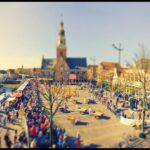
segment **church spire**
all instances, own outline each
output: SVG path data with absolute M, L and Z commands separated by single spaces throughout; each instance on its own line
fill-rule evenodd
M 66 42 L 65 34 L 64 25 L 63 19 L 61 19 L 59 30 L 58 36 L 57 39 L 57 58 L 62 57 L 65 59 L 66 59 L 66 53 L 67 49 Z
M 63 19 L 61 19 L 59 31 L 57 43 L 57 46 L 62 47 L 66 47 L 66 42 L 65 35 L 64 24 Z
M 63 22 L 63 14 L 61 14 L 61 22 Z

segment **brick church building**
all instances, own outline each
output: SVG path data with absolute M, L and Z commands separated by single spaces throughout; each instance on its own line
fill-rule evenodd
M 63 21 L 61 21 L 60 26 L 59 32 L 58 34 L 57 45 L 56 54 L 56 58 L 44 58 L 44 56 L 43 55 L 41 68 L 44 76 L 49 76 L 53 79 L 57 81 L 66 81 L 70 79 L 74 79 L 82 81 L 86 79 L 87 60 L 86 57 L 67 57 L 67 50 L 65 34 L 64 25 Z

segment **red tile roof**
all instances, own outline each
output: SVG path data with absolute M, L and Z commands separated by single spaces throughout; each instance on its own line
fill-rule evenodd
M 119 67 L 119 64 L 115 62 L 103 62 L 99 63 L 105 68 L 107 67 L 108 68 L 112 68 Z

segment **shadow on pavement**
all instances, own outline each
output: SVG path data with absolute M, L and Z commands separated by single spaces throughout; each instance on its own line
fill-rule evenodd
M 90 125 L 88 124 L 90 123 L 81 121 L 76 124 L 78 126 L 81 126 L 84 125 L 82 126 L 86 125 Z
M 61 111 L 61 113 L 66 114 L 71 113 L 71 111 L 69 110 L 65 111 Z
M 97 104 L 96 101 L 91 101 L 87 104 Z
M 104 115 L 99 118 L 102 119 L 109 120 L 111 118 L 107 116 L 105 116 Z
M 82 104 L 82 103 L 77 101 L 77 104 Z
M 95 144 L 92 144 L 88 145 L 82 148 L 100 148 L 102 146 L 100 145 Z

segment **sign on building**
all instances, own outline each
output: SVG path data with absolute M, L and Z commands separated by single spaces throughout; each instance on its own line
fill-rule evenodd
M 69 79 L 74 80 L 78 79 L 77 78 L 76 74 L 70 74 L 69 77 Z

